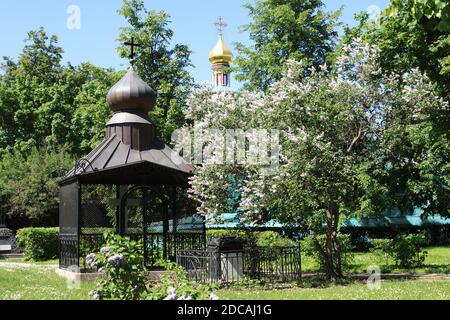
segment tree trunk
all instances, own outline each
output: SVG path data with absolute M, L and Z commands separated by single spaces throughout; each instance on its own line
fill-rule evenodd
M 342 269 L 341 252 L 341 248 L 337 237 L 338 231 L 339 212 L 335 207 L 331 207 L 327 209 L 327 216 L 326 221 L 327 225 L 326 232 L 326 238 L 325 249 L 326 257 L 325 270 L 327 278 L 331 280 L 336 280 L 343 277 Z

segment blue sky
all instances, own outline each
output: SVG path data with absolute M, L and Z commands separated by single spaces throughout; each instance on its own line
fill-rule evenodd
M 43 26 L 49 34 L 54 34 L 58 36 L 60 45 L 64 48 L 64 60 L 76 65 L 86 60 L 96 65 L 118 69 L 123 69 L 127 67 L 128 61 L 118 58 L 116 51 L 117 44 L 116 39 L 119 33 L 120 27 L 125 26 L 125 20 L 117 14 L 117 9 L 122 5 L 120 0 L 1 0 L 0 27 L 1 32 L 0 51 L 0 56 L 9 56 L 16 57 L 22 49 L 27 31 Z M 248 38 L 246 34 L 239 33 L 239 26 L 248 22 L 247 10 L 241 7 L 245 0 L 145 0 L 146 8 L 152 10 L 165 10 L 171 15 L 172 27 L 175 33 L 173 41 L 188 44 L 193 52 L 192 61 L 195 66 L 191 71 L 196 82 L 210 81 L 211 75 L 211 67 L 207 58 L 208 53 L 217 40 L 217 32 L 213 23 L 219 15 L 223 16 L 229 27 L 224 32 L 225 41 L 230 45 L 236 41 L 248 43 Z M 367 10 L 371 5 L 383 9 L 388 5 L 389 0 L 324 0 L 328 10 L 335 10 L 341 6 L 345 6 L 341 21 L 347 24 L 354 25 L 353 13 Z M 69 15 L 66 10 L 71 4 L 79 7 L 81 11 L 81 28 L 73 30 L 67 29 L 67 22 Z M 233 87 L 237 86 L 235 81 Z

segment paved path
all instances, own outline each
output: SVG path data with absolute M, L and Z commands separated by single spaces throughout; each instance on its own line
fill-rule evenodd
M 43 264 L 29 263 L 23 262 L 25 263 L 19 262 L 8 262 L 0 261 L 0 268 L 53 268 L 53 269 L 58 267 L 58 265 L 56 264 Z
M 397 273 L 389 273 L 387 274 L 381 274 L 381 280 L 418 280 L 427 281 L 425 280 L 432 281 L 439 280 L 450 281 L 450 274 L 441 274 L 437 273 L 427 274 L 419 274 Z M 344 276 L 348 279 L 367 280 L 370 274 L 364 273 L 360 273 L 358 274 L 347 274 Z M 325 274 L 317 273 L 302 273 L 302 277 L 306 278 L 309 277 L 319 276 Z

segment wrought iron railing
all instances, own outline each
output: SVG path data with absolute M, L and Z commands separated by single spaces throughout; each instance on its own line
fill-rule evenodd
M 297 280 L 301 277 L 301 256 L 299 247 L 258 247 L 256 248 L 246 248 L 242 251 L 228 252 L 201 250 L 187 250 L 178 252 L 176 257 L 177 263 L 183 267 L 188 274 L 189 278 L 198 282 L 232 282 L 241 280 L 244 276 L 251 279 L 255 279 L 272 282 L 274 281 L 287 282 Z
M 79 244 L 78 239 L 78 235 L 70 234 L 61 234 L 59 237 L 59 262 L 60 268 L 66 269 L 70 268 L 74 266 L 79 266 L 78 253 L 79 248 L 78 245 Z

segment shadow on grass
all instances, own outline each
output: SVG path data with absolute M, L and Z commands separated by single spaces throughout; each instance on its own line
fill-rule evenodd
M 391 273 L 395 273 L 418 274 L 432 274 L 436 273 L 441 274 L 450 274 L 450 264 L 426 264 L 421 266 L 409 268 L 401 268 L 397 266 L 393 265 L 379 265 L 382 274 Z M 367 268 L 367 265 L 361 264 L 353 264 L 352 266 L 345 269 L 345 272 L 350 274 L 361 273 L 365 273 L 368 271 L 364 269 Z
M 324 274 L 316 273 L 308 273 L 303 275 L 302 278 L 296 281 L 284 282 L 279 282 L 275 281 L 271 282 L 267 282 L 247 279 L 242 282 L 224 284 L 219 288 L 237 291 L 268 291 L 290 289 L 324 289 L 334 287 L 345 287 L 357 284 L 366 284 L 370 274 L 359 272 L 354 274 L 346 273 L 344 278 L 336 280 L 329 280 Z M 404 281 L 417 280 L 417 278 L 420 274 L 411 272 L 411 269 L 405 269 L 403 273 L 401 269 L 395 269 L 395 267 L 389 267 L 387 266 L 382 269 L 382 280 L 391 281 Z M 421 270 L 434 271 L 440 271 L 448 269 L 448 265 L 432 265 L 430 266 L 423 266 Z M 389 273 L 385 272 L 389 269 Z
M 436 264 L 432 265 L 425 265 L 421 268 L 424 269 L 425 273 L 443 273 L 450 274 L 450 265 L 446 264 L 442 264 L 438 265 L 439 264 Z
M 303 277 L 298 281 L 296 282 L 296 286 L 300 288 L 325 288 L 338 285 L 343 286 L 348 285 L 354 282 L 352 279 L 347 278 L 347 277 L 333 281 L 328 279 L 323 275 L 310 275 L 308 276 Z

